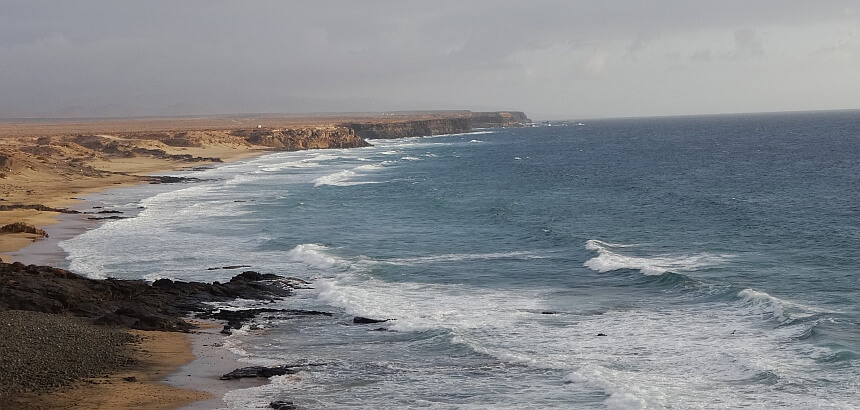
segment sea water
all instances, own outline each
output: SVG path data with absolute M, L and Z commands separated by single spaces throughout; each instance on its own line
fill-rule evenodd
M 466 134 L 373 141 L 369 148 L 276 153 L 189 174 L 202 182 L 114 191 L 103 198 L 108 208 L 125 211 L 130 218 L 112 221 L 63 243 L 72 270 L 94 277 L 225 281 L 239 271 L 207 268 L 233 265 L 312 281 L 308 288 L 265 307 L 322 310 L 334 316 L 287 317 L 271 314 L 225 338 L 225 345 L 253 365 L 309 364 L 297 374 L 275 377 L 266 385 L 228 393 L 223 408 L 265 408 L 273 400 L 289 400 L 305 408 L 697 408 L 860 408 L 860 111 L 595 120 L 580 126 L 495 129 Z M 389 321 L 371 325 L 352 324 L 355 315 Z M 236 301 L 234 306 L 256 306 L 256 301 Z

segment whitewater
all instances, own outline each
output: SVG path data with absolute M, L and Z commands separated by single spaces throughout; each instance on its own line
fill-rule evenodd
M 230 265 L 309 280 L 309 288 L 265 306 L 326 311 L 334 315 L 284 319 L 271 314 L 225 338 L 224 345 L 252 364 L 315 363 L 295 375 L 274 377 L 267 385 L 233 391 L 224 396 L 223 409 L 266 408 L 272 400 L 289 400 L 304 408 L 583 408 L 606 409 L 686 408 L 860 408 L 860 208 L 860 112 L 843 111 L 588 121 L 586 126 L 483 130 L 478 133 L 372 141 L 372 148 L 274 153 L 246 161 L 182 174 L 201 179 L 191 184 L 114 189 L 94 199 L 131 217 L 109 222 L 62 243 L 71 270 L 93 277 L 224 281 L 237 272 L 207 268 Z M 387 321 L 371 325 L 354 325 L 356 315 Z

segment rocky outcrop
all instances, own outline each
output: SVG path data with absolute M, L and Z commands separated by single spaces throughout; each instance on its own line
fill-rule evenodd
M 299 407 L 292 402 L 284 400 L 278 400 L 270 402 L 269 407 L 276 410 L 297 410 Z
M 366 142 L 351 129 L 346 127 L 306 127 L 302 128 L 235 130 L 232 135 L 244 138 L 250 144 L 274 148 L 280 150 L 291 151 L 311 149 L 346 148 L 353 148 L 369 146 Z
M 161 149 L 155 149 L 138 146 L 128 141 L 119 141 L 100 136 L 84 135 L 80 135 L 71 139 L 70 142 L 111 157 L 131 158 L 139 156 L 144 156 L 175 161 L 188 162 L 222 162 L 221 158 L 207 157 L 199 157 L 188 154 L 170 154 Z
M 140 280 L 98 280 L 86 278 L 62 269 L 16 263 L 0 263 L 0 310 L 21 310 L 86 317 L 97 323 L 144 330 L 182 331 L 193 327 L 181 319 L 193 311 L 207 317 L 219 317 L 207 303 L 237 299 L 269 300 L 289 296 L 292 291 L 291 281 L 276 275 L 261 275 L 254 272 L 245 272 L 227 283 L 184 282 L 161 279 L 150 285 Z M 234 325 L 265 310 L 251 312 L 227 314 L 223 317 Z
M 0 171 L 11 171 L 14 161 L 9 155 L 7 155 L 0 153 Z
M 392 319 L 375 319 L 357 316 L 358 317 L 354 317 L 353 322 L 355 324 L 373 324 L 387 322 L 391 320 Z
M 55 212 L 69 214 L 77 214 L 81 212 L 64 208 L 57 208 L 51 207 L 41 204 L 13 204 L 11 205 L 0 205 L 0 211 L 7 211 L 25 209 L 39 211 L 51 212 Z
M 219 380 L 233 380 L 243 378 L 268 378 L 274 376 L 279 376 L 287 374 L 294 374 L 299 371 L 297 370 L 305 366 L 299 365 L 281 365 L 268 367 L 262 366 L 251 366 L 237 369 L 221 376 Z
M 47 237 L 48 235 L 44 230 L 26 223 L 16 222 L 0 226 L 0 233 L 25 233 L 34 234 L 43 237 Z

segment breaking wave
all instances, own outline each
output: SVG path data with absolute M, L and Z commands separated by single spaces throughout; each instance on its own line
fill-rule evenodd
M 455 262 L 471 260 L 513 259 L 520 260 L 541 259 L 546 257 L 533 252 L 523 251 L 515 251 L 513 252 L 481 253 L 475 254 L 449 254 L 404 258 L 385 259 L 377 262 L 395 265 L 410 266 L 431 263 L 438 263 Z
M 359 181 L 354 179 L 356 179 L 383 168 L 383 165 L 379 164 L 370 164 L 368 165 L 363 165 L 350 169 L 337 172 L 320 177 L 314 180 L 314 186 L 318 187 L 326 185 L 335 186 L 347 186 L 378 183 L 373 181 Z
M 645 275 L 655 276 L 670 272 L 679 273 L 699 270 L 719 265 L 732 258 L 732 255 L 725 255 L 708 253 L 690 254 L 663 254 L 652 256 L 637 256 L 624 253 L 624 249 L 636 248 L 636 245 L 617 244 L 593 239 L 586 242 L 586 249 L 599 252 L 597 256 L 588 260 L 583 264 L 588 268 L 601 273 L 623 269 L 631 269 L 638 270 Z

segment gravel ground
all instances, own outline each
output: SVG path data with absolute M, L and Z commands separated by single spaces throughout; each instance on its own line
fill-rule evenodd
M 82 378 L 103 376 L 113 370 L 133 364 L 133 360 L 124 355 L 123 345 L 136 341 L 135 336 L 114 328 L 90 324 L 86 319 L 62 315 L 13 310 L 0 310 L 0 404 L 22 393 L 43 393 L 72 383 Z

